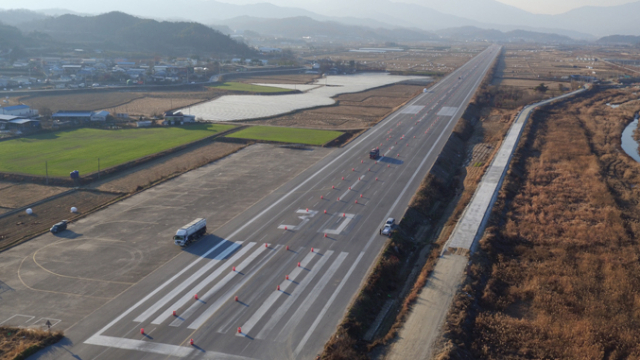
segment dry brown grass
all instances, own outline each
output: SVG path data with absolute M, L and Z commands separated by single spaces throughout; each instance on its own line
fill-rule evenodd
M 211 88 L 200 91 L 157 91 L 153 92 L 129 91 L 91 92 L 84 93 L 30 96 L 20 97 L 21 102 L 36 109 L 49 108 L 54 112 L 60 110 L 106 110 L 112 113 L 128 113 L 132 115 L 139 115 L 150 116 L 174 109 L 191 105 L 203 101 L 213 99 L 225 93 L 225 91 Z
M 0 360 L 9 360 L 24 359 L 28 356 L 34 353 L 41 348 L 55 343 L 62 339 L 63 335 L 62 331 L 57 331 L 51 332 L 43 330 L 7 327 L 0 327 Z
M 386 117 L 401 105 L 413 98 L 423 90 L 424 86 L 406 85 L 397 84 L 370 90 L 359 93 L 338 95 L 335 99 L 338 105 L 299 111 L 294 113 L 261 120 L 250 120 L 246 123 L 282 126 L 339 130 L 364 129 L 374 125 Z
M 448 341 L 438 358 L 524 359 L 528 358 L 605 359 L 640 358 L 640 347 L 637 340 L 640 336 L 640 248 L 637 240 L 640 235 L 640 190 L 635 186 L 640 180 L 640 166 L 619 150 L 621 132 L 638 109 L 637 105 L 611 109 L 602 104 L 612 99 L 631 96 L 620 91 L 604 91 L 537 112 L 531 120 L 493 213 L 489 228 L 481 243 L 481 251 L 475 256 L 463 294 L 456 296 L 446 327 Z

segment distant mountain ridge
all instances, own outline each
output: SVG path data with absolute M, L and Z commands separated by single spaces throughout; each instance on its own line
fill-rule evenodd
M 617 44 L 636 45 L 640 45 L 640 36 L 626 35 L 611 35 L 598 39 L 596 43 L 605 44 L 609 44 L 613 45 Z
M 569 37 L 560 35 L 521 30 L 515 30 L 504 32 L 493 29 L 485 29 L 469 26 L 440 30 L 435 33 L 441 36 L 452 40 L 465 41 L 478 41 L 501 42 L 528 42 L 565 44 L 577 42 Z
M 253 49 L 232 39 L 227 35 L 201 24 L 192 22 L 159 22 L 154 20 L 142 19 L 120 12 L 113 12 L 96 16 L 62 15 L 18 24 L 18 28 L 25 32 L 38 31 L 49 35 L 52 39 L 77 46 L 86 46 L 103 49 L 126 51 L 153 52 L 174 55 L 211 54 L 223 54 L 249 56 L 256 53 Z
M 244 16 L 219 22 L 219 24 L 235 30 L 250 30 L 260 34 L 295 39 L 299 39 L 305 36 L 322 37 L 328 40 L 357 41 L 376 41 L 381 42 L 394 41 L 415 41 L 438 40 L 439 36 L 423 30 L 400 28 L 393 29 L 346 25 L 332 21 L 319 21 L 303 16 L 279 19 L 259 18 Z

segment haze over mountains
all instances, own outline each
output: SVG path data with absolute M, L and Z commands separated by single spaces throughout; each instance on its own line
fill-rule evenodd
M 96 6 L 101 9 L 115 8 L 127 13 L 148 18 L 176 21 L 198 22 L 208 25 L 228 26 L 231 30 L 249 30 L 264 34 L 295 38 L 299 38 L 306 33 L 324 33 L 328 36 L 351 36 L 358 39 L 369 39 L 377 41 L 417 41 L 437 38 L 436 33 L 441 36 L 454 36 L 461 40 L 511 41 L 519 38 L 525 41 L 535 41 L 566 42 L 572 39 L 591 40 L 610 35 L 640 35 L 637 18 L 640 13 L 640 1 L 611 7 L 583 7 L 558 15 L 546 15 L 534 14 L 494 0 L 406 0 L 399 2 L 388 0 L 315 0 L 300 2 L 298 7 L 284 7 L 265 2 L 244 5 L 230 4 L 215 0 L 182 0 L 179 7 L 173 2 L 113 0 Z M 11 25 L 47 19 L 47 15 L 57 15 L 73 12 L 60 9 L 49 9 L 36 12 L 14 10 L 0 13 L 0 22 Z M 561 36 L 532 36 L 530 32 L 556 34 Z M 285 19 L 278 22 L 273 19 Z

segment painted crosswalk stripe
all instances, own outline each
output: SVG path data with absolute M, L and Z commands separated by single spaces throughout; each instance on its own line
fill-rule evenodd
M 281 320 L 291 307 L 296 300 L 301 296 L 308 285 L 311 284 L 322 268 L 327 261 L 329 256 L 326 256 L 314 266 L 314 272 L 305 278 L 298 287 L 296 292 L 289 297 L 285 301 L 273 314 L 267 323 L 258 334 L 255 338 L 264 339 L 270 333 L 277 323 Z M 342 252 L 325 273 L 316 287 L 320 286 L 323 281 L 328 281 L 332 276 L 340 265 L 341 265 L 348 253 Z M 306 302 L 312 302 L 318 296 L 314 296 L 310 297 L 307 297 L 308 301 Z M 305 302 L 302 306 L 306 306 Z
M 251 272 L 253 273 L 249 276 L 244 276 L 242 280 L 220 297 L 197 318 L 188 326 L 188 329 L 197 329 L 201 326 L 212 316 L 220 309 L 225 302 L 229 301 L 231 297 L 247 282 L 252 279 L 268 261 L 274 256 L 277 251 L 281 246 L 279 245 L 275 247 L 274 251 L 261 261 L 256 269 Z
M 348 254 L 349 253 L 342 252 L 336 260 L 318 282 L 311 292 L 306 297 L 306 299 L 303 303 L 290 318 L 277 336 L 277 341 L 284 342 L 290 335 L 293 330 L 301 320 L 303 316 L 307 313 L 314 302 L 319 296 L 340 266 Z
M 133 320 L 136 322 L 143 322 L 163 307 L 172 299 L 184 290 L 204 274 L 216 265 L 230 253 L 237 249 L 242 245 L 239 243 L 231 243 L 231 245 L 221 253 L 216 256 L 205 265 L 193 274 L 186 280 L 176 287 L 141 314 Z M 230 243 L 226 241 L 223 241 L 212 249 L 208 251 L 208 254 L 212 253 L 218 248 L 224 244 Z
M 186 320 L 199 308 L 212 298 L 218 291 L 234 278 L 241 276 L 235 272 L 229 272 L 225 277 L 218 282 L 200 298 L 201 302 L 195 302 L 185 311 L 169 325 L 172 326 L 179 326 Z M 268 249 L 264 247 L 260 246 L 255 251 L 236 267 L 236 271 L 241 272 L 246 268 L 261 254 Z M 178 307 L 173 308 L 178 310 Z M 230 269 L 223 269 L 228 271 Z M 166 314 L 169 314 L 168 310 Z
M 308 330 L 295 350 L 293 358 L 297 358 L 299 354 L 302 350 L 306 344 L 306 343 L 321 321 L 324 317 L 329 308 L 333 303 L 335 299 L 353 272 L 364 255 L 364 251 L 359 255 L 338 286 L 332 295 L 316 318 L 314 322 Z
M 249 251 L 256 243 L 253 242 L 249 243 L 239 251 L 232 256 L 225 264 L 226 265 L 220 267 L 213 272 L 189 291 L 185 293 L 182 297 L 158 315 L 158 317 L 151 322 L 151 324 L 158 325 L 165 321 L 172 316 L 172 311 L 181 309 L 187 302 L 192 301 L 194 295 L 199 293 L 202 289 L 212 282 L 224 272 L 231 271 L 231 270 L 227 265 L 231 265 Z M 201 298 L 202 302 L 207 300 Z
M 243 332 L 242 334 L 235 334 L 238 336 L 244 336 L 244 334 L 248 334 L 258 322 L 269 310 L 277 300 L 292 284 L 292 280 L 295 280 L 308 265 L 316 254 L 314 253 L 309 253 L 303 260 L 300 267 L 295 268 L 289 276 L 290 280 L 286 280 L 280 284 L 280 291 L 275 291 L 263 302 L 261 306 L 241 327 Z

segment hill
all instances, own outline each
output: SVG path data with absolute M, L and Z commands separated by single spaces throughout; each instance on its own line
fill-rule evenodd
M 47 34 L 54 40 L 79 47 L 93 47 L 105 50 L 147 52 L 174 55 L 209 54 L 250 56 L 255 52 L 247 46 L 234 40 L 220 32 L 198 23 L 188 22 L 160 22 L 153 20 L 139 18 L 119 12 L 113 12 L 96 16 L 80 16 L 67 14 L 57 17 L 53 17 L 22 23 L 17 26 L 25 32 L 37 31 Z
M 345 25 L 334 21 L 318 21 L 308 17 L 302 16 L 280 19 L 260 18 L 244 16 L 227 20 L 219 23 L 235 30 L 249 30 L 260 34 L 295 39 L 299 39 L 303 37 L 319 38 L 329 41 L 400 41 L 422 41 L 439 39 L 437 35 L 426 31 L 401 28 L 392 29 Z
M 440 36 L 454 40 L 463 41 L 479 41 L 502 42 L 523 42 L 546 43 L 575 43 L 575 40 L 567 36 L 521 30 L 515 30 L 504 32 L 493 29 L 483 29 L 471 26 L 445 29 L 435 32 Z
M 602 44 L 609 44 L 613 45 L 617 44 L 636 45 L 640 45 L 640 36 L 626 35 L 610 35 L 612 36 L 607 36 L 599 39 L 595 42 Z

